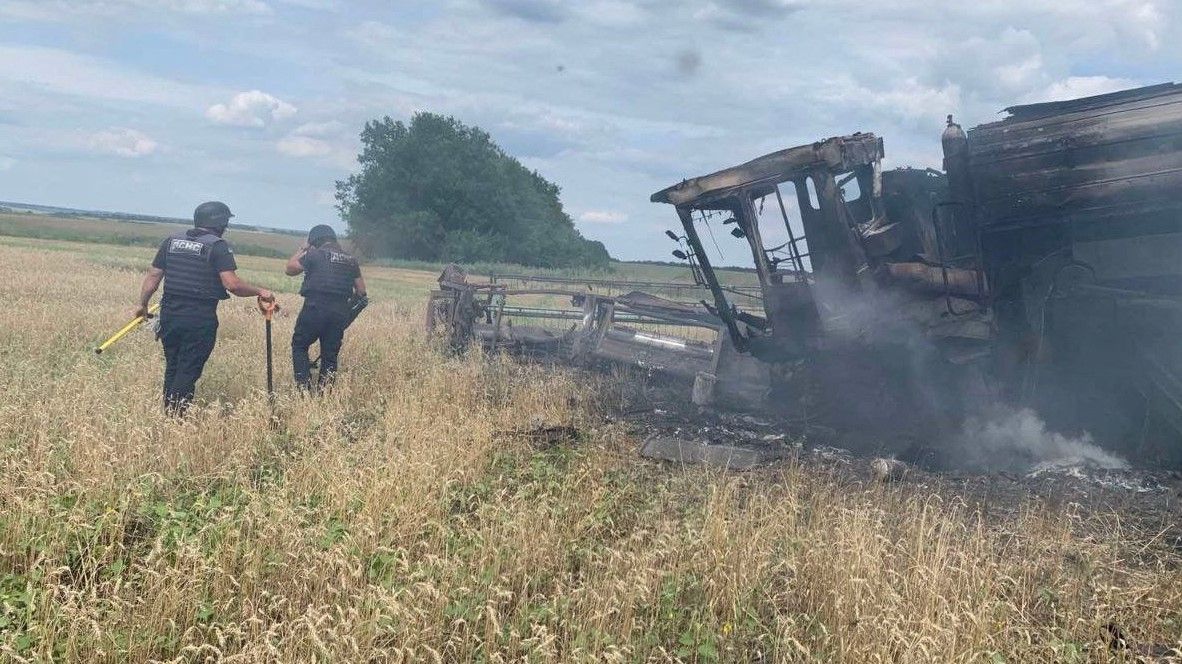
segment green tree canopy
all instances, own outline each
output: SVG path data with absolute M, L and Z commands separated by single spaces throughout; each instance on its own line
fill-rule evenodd
M 559 188 L 505 153 L 482 129 L 467 126 L 453 118 L 418 112 L 408 124 L 387 117 L 367 123 L 362 133 L 361 172 L 337 183 L 338 208 L 349 227 L 354 246 L 366 256 L 464 262 L 503 262 L 542 267 L 606 266 L 610 258 L 602 243 L 582 238 L 559 201 Z

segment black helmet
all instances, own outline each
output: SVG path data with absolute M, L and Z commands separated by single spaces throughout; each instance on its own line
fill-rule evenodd
M 200 204 L 195 210 L 193 218 L 195 227 L 206 228 L 223 228 L 228 225 L 230 218 L 234 216 L 227 205 L 218 201 L 211 201 Z
M 321 224 L 315 226 L 310 230 L 307 241 L 310 245 L 317 247 L 329 241 L 336 241 L 337 237 L 333 228 L 325 224 Z

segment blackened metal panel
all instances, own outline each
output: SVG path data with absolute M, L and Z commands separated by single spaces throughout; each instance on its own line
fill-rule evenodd
M 1023 111 L 1010 118 L 970 130 L 970 156 L 981 227 L 1039 225 L 1085 211 L 1176 200 L 1182 187 L 1182 86 L 1157 86 L 1149 93 L 1137 91 L 1039 107 L 1036 111 Z M 1112 222 L 1136 224 L 1138 214 L 1130 207 L 1127 215 L 1117 215 Z M 1128 235 L 1138 235 L 1137 229 L 1130 229 Z

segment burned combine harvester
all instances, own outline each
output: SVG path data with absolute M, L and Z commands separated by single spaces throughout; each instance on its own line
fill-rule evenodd
M 788 420 L 831 425 L 850 443 L 901 449 L 916 441 L 939 441 L 966 417 L 997 403 L 1034 407 L 1056 431 L 1090 434 L 1112 448 L 1139 447 L 1175 464 L 1182 453 L 1182 349 L 1178 340 L 1182 307 L 1182 86 L 1167 84 L 1082 99 L 1011 107 L 1006 119 L 963 132 L 950 118 L 943 136 L 944 172 L 906 168 L 882 171 L 883 141 L 865 132 L 782 150 L 731 168 L 681 182 L 654 194 L 651 201 L 673 205 L 682 224 L 676 256 L 687 260 L 703 297 L 697 305 L 633 292 L 619 297 L 555 291 L 580 306 L 578 323 L 561 335 L 504 327 L 505 299 L 516 293 L 502 284 L 473 284 L 444 277 L 431 306 L 436 318 L 447 321 L 454 338 L 479 338 L 487 344 L 540 348 L 640 365 L 693 381 L 693 400 L 701 405 L 772 409 Z M 710 260 L 717 229 L 738 239 L 758 278 L 758 290 L 736 288 Z M 643 331 L 657 323 L 698 326 L 715 334 L 711 341 Z
M 687 297 L 700 299 L 703 291 L 698 283 L 613 281 L 518 275 L 492 275 L 489 282 L 472 282 L 460 267 L 452 265 L 439 278 L 440 289 L 431 293 L 426 321 L 428 331 L 446 337 L 452 347 L 460 348 L 474 340 L 491 349 L 582 364 L 607 363 L 635 367 L 675 379 L 693 381 L 700 375 L 718 376 L 724 391 L 733 391 L 735 403 L 756 403 L 762 396 L 759 383 L 750 379 L 765 369 L 757 359 L 737 352 L 727 335 L 722 333 L 721 321 L 704 306 Z M 758 298 L 758 288 L 726 287 L 733 295 Z M 635 289 L 663 293 L 667 298 Z

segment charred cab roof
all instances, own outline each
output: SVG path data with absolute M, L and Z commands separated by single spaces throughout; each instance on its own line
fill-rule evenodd
M 667 203 L 679 206 L 705 204 L 730 195 L 737 190 L 765 183 L 769 185 L 798 178 L 819 169 L 835 173 L 846 172 L 879 160 L 883 154 L 882 140 L 872 133 L 856 133 L 848 136 L 829 138 L 812 144 L 785 149 L 762 156 L 743 164 L 684 181 L 655 193 L 650 198 L 651 202 Z

